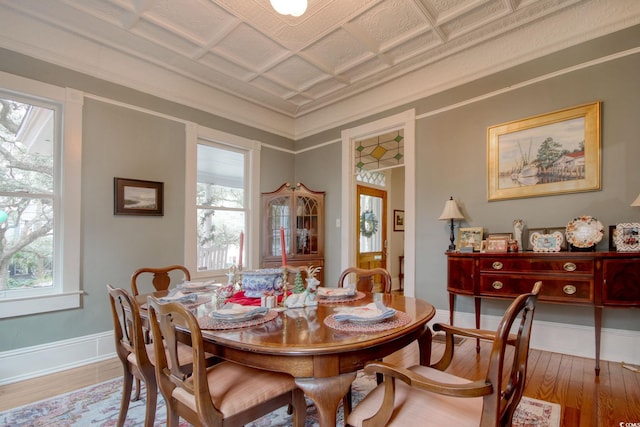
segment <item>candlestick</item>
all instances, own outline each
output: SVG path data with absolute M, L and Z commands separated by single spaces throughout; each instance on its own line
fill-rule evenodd
M 243 254 L 244 234 L 242 230 L 240 233 L 239 240 L 239 254 L 238 269 L 241 270 L 242 270 L 243 256 Z
M 286 250 L 285 235 L 285 231 L 283 227 L 280 227 L 280 239 L 281 245 L 282 261 L 282 265 L 284 266 L 288 265 L 286 263 Z

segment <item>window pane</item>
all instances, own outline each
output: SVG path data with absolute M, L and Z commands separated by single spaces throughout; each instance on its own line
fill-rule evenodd
M 244 185 L 245 159 L 243 153 L 228 150 L 198 143 L 197 194 L 197 205 L 202 206 L 237 208 L 244 208 Z
M 243 211 L 232 211 L 208 209 L 198 209 L 198 271 L 227 269 L 232 265 L 238 265 L 240 261 L 240 232 L 244 234 L 245 214 Z
M 0 121 L 0 142 L 2 150 L 0 152 L 0 192 L 23 192 L 40 194 L 53 192 L 53 168 L 54 110 L 35 106 L 6 99 L 0 99 L 1 108 Z
M 53 225 L 54 159 L 53 155 L 54 139 L 54 110 L 2 97 L 0 101 L 0 283 L 0 289 L 18 289 L 52 287 L 53 256 Z

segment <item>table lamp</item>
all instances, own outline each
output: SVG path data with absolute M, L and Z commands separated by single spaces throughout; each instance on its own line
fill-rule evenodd
M 635 207 L 636 207 L 640 206 L 640 195 L 638 195 L 638 197 L 634 200 L 630 206 Z
M 442 213 L 439 218 L 439 220 L 450 220 L 450 244 L 448 250 L 450 252 L 455 250 L 454 238 L 454 220 L 464 220 L 464 215 L 460 211 L 455 201 L 452 196 L 446 201 L 444 209 Z

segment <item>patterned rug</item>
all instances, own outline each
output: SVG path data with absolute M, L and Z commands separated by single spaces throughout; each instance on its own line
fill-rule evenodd
M 34 403 L 0 412 L 0 426 L 25 427 L 65 427 L 74 426 L 81 427 L 90 426 L 111 427 L 116 425 L 120 402 L 122 382 L 119 378 Z M 560 427 L 561 405 L 523 397 L 515 416 L 513 425 L 519 427 Z M 288 427 L 292 425 L 290 416 L 286 414 L 286 408 L 281 408 L 247 425 L 247 427 Z M 360 401 L 364 395 L 375 386 L 375 377 L 364 375 L 360 370 L 352 387 L 354 404 Z M 125 427 L 142 426 L 144 419 L 144 388 L 140 400 L 130 403 Z M 155 423 L 157 427 L 166 425 L 166 413 L 165 404 L 160 393 L 158 399 L 158 408 Z M 317 412 L 309 400 L 308 405 L 306 427 L 318 427 Z M 338 426 L 344 426 L 341 406 L 338 415 Z M 191 425 L 181 419 L 180 427 L 187 427 Z

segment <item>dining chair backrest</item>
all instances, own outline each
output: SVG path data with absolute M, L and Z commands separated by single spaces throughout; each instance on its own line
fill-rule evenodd
M 114 325 L 114 331 L 116 352 L 124 368 L 124 383 L 120 414 L 120 421 L 124 422 L 127 413 L 132 387 L 132 379 L 136 377 L 136 394 L 133 400 L 138 400 L 140 393 L 140 380 L 144 381 L 147 388 L 147 410 L 145 420 L 145 425 L 153 425 L 156 407 L 157 389 L 154 367 L 150 358 L 145 341 L 142 321 L 138 305 L 133 297 L 126 290 L 106 285 L 109 294 Z M 122 425 L 119 421 L 118 425 Z
M 485 427 L 511 426 L 512 418 L 524 392 L 531 333 L 536 300 L 543 283 L 536 282 L 531 292 L 520 295 L 509 306 L 495 331 L 472 329 L 436 323 L 433 327 L 434 331 L 445 331 L 445 349 L 441 359 L 429 366 L 418 365 L 405 369 L 385 363 L 373 362 L 364 367 L 367 374 L 384 373 L 384 383 L 368 394 L 352 412 L 347 421 L 348 426 L 395 426 L 412 425 L 419 419 L 423 425 L 471 425 Z M 473 382 L 444 372 L 453 360 L 455 346 L 454 336 L 493 341 L 485 377 Z M 428 353 L 431 349 L 421 349 Z
M 349 280 L 349 276 L 353 274 L 356 276 L 356 289 L 360 291 L 372 292 L 376 283 L 376 277 L 378 277 L 382 286 L 382 293 L 391 293 L 392 287 L 392 280 L 389 271 L 383 268 L 377 268 L 367 269 L 355 267 L 347 267 L 342 273 L 338 282 L 338 287 L 345 287 L 346 281 Z
M 136 270 L 131 277 L 131 287 L 134 297 L 141 293 L 139 289 L 142 277 L 149 275 L 151 278 L 151 283 L 155 291 L 167 290 L 171 284 L 171 272 L 181 272 L 184 281 L 191 281 L 190 271 L 185 266 L 179 265 L 171 265 L 166 267 L 146 267 Z
M 295 425 L 303 425 L 306 414 L 306 405 L 303 392 L 296 387 L 293 378 L 286 374 L 261 370 L 226 361 L 218 363 L 208 369 L 202 331 L 194 314 L 184 305 L 174 302 L 163 303 L 151 296 L 148 299 L 149 318 L 153 336 L 164 336 L 166 351 L 160 351 L 162 344 L 154 340 L 157 355 L 156 362 L 156 374 L 159 386 L 167 404 L 167 425 L 171 427 L 178 425 L 178 417 L 182 417 L 192 424 L 200 426 L 222 426 L 243 425 L 289 403 L 294 410 Z M 193 359 L 192 369 L 186 370 L 182 365 L 177 347 L 180 341 L 184 342 L 186 334 L 190 339 Z
M 201 388 L 208 391 L 208 384 L 202 382 L 206 375 L 207 363 L 200 329 L 194 316 L 185 306 L 177 302 L 167 303 L 162 303 L 154 297 L 149 297 L 147 302 L 149 319 L 152 335 L 163 337 L 165 350 L 156 356 L 156 373 L 159 386 L 165 396 L 171 396 L 175 387 L 190 388 L 184 383 L 193 371 L 195 388 Z M 177 350 L 180 342 L 179 338 L 181 325 L 188 328 L 190 332 L 191 346 L 193 350 L 193 366 L 185 370 L 185 360 L 180 360 L 181 352 Z M 154 340 L 156 350 L 164 344 Z

